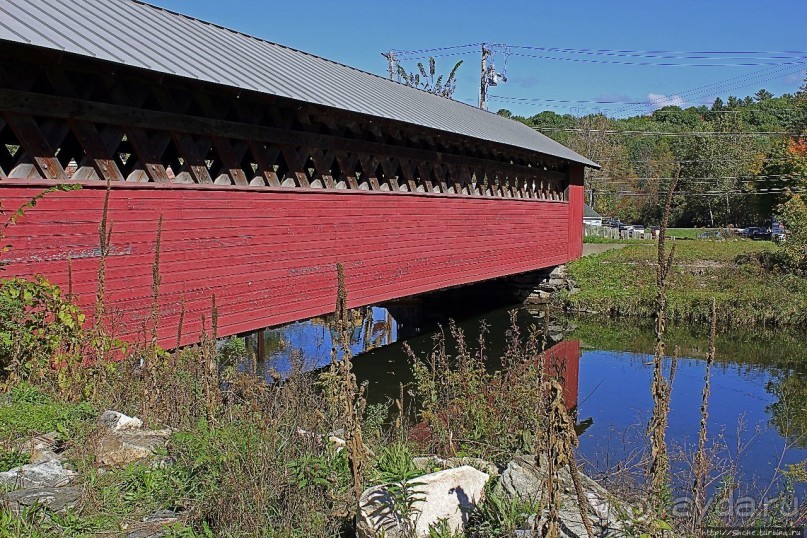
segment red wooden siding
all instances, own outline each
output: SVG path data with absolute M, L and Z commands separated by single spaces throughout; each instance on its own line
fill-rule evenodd
M 560 264 L 580 255 L 582 236 L 582 188 L 572 178 L 570 203 L 444 195 L 423 195 L 383 192 L 224 187 L 192 185 L 112 184 L 108 218 L 113 226 L 110 255 L 107 261 L 107 306 L 114 332 L 129 338 L 139 338 L 150 316 L 152 272 L 158 218 L 163 215 L 159 335 L 162 345 L 174 346 L 181 306 L 184 302 L 183 345 L 199 337 L 203 315 L 209 321 L 214 293 L 219 311 L 219 335 L 228 335 L 332 312 L 336 298 L 336 262 L 344 263 L 350 308 L 386 300 Z M 68 289 L 68 258 L 72 267 L 72 290 L 89 315 L 93 310 L 99 261 L 99 226 L 105 192 L 103 184 L 87 182 L 81 190 L 48 194 L 15 225 L 8 229 L 6 242 L 11 244 L 3 277 L 41 275 Z M 2 181 L 0 197 L 4 211 L 14 210 L 43 190 L 42 181 Z
M 569 210 L 568 244 L 569 248 L 568 252 L 570 260 L 576 259 L 582 256 L 584 188 L 584 166 L 571 164 L 569 173 L 570 177 L 569 186 L 568 204 Z

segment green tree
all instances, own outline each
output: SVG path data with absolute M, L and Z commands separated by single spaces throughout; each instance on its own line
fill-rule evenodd
M 772 93 L 764 89 L 760 89 L 754 96 L 755 99 L 760 102 L 763 101 L 773 98 L 774 96 Z

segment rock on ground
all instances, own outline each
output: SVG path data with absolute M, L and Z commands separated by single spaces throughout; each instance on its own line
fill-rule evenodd
M 464 530 L 470 514 L 477 504 L 483 500 L 485 485 L 489 478 L 488 474 L 468 466 L 461 466 L 418 477 L 408 482 L 415 492 L 409 521 L 414 527 L 416 537 L 428 537 L 430 526 L 445 520 L 455 533 Z M 383 536 L 387 538 L 402 538 L 405 534 L 404 525 L 395 510 L 393 498 L 386 485 L 380 485 L 365 490 L 359 502 L 360 509 L 357 519 L 357 537 L 362 538 L 374 538 Z
M 165 535 L 168 526 L 178 521 L 178 514 L 169 510 L 160 510 L 144 517 L 141 524 L 131 527 L 125 535 L 125 538 L 158 538 Z
M 170 435 L 170 430 L 128 430 L 102 436 L 98 441 L 96 456 L 100 464 L 110 466 L 123 466 L 134 462 L 146 460 L 152 457 L 157 449 L 166 445 L 167 440 Z
M 119 432 L 123 430 L 141 429 L 143 426 L 143 421 L 136 417 L 131 417 L 115 411 L 107 410 L 98 418 L 98 423 L 112 432 Z
M 580 482 L 588 503 L 587 511 L 589 519 L 594 527 L 596 536 L 609 536 L 614 533 L 624 530 L 620 515 L 631 513 L 630 507 L 625 503 L 620 502 L 604 488 L 584 474 L 580 474 Z M 502 473 L 496 489 L 499 493 L 511 497 L 533 500 L 540 499 L 547 470 L 536 465 L 535 456 L 519 456 L 509 463 Z M 579 536 L 587 536 L 580 511 L 569 467 L 563 467 L 559 473 L 561 496 L 561 526 L 562 536 L 571 538 Z
M 0 485 L 21 489 L 30 488 L 54 488 L 67 485 L 77 476 L 76 472 L 65 468 L 60 461 L 51 460 L 46 462 L 25 465 L 0 473 Z
M 59 442 L 59 435 L 56 431 L 41 435 L 37 435 L 19 444 L 16 449 L 29 455 L 31 463 L 35 464 L 54 460 L 61 461 L 61 455 L 57 453 Z
M 99 424 L 107 430 L 98 440 L 96 448 L 96 456 L 99 463 L 106 466 L 123 466 L 134 462 L 146 460 L 152 457 L 158 448 L 164 447 L 171 432 L 170 430 L 151 430 L 144 428 L 141 420 L 135 417 L 129 417 L 115 411 L 105 411 L 98 419 Z
M 76 505 L 80 497 L 80 489 L 76 487 L 64 487 L 58 488 L 44 487 L 42 488 L 35 488 L 25 489 L 9 492 L 2 497 L 2 502 L 7 505 L 12 512 L 19 514 L 24 508 L 32 506 L 35 504 L 42 504 L 46 506 L 51 510 L 56 512 L 61 511 Z

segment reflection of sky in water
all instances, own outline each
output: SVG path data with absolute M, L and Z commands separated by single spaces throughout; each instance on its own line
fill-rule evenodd
M 652 409 L 651 387 L 653 368 L 651 355 L 597 350 L 584 352 L 581 358 L 579 384 L 579 420 L 593 417 L 593 423 L 580 438 L 581 453 L 597 468 L 608 468 L 607 454 L 616 462 L 625 457 L 628 452 L 647 443 L 645 428 Z M 744 431 L 740 435 L 740 468 L 747 479 L 756 474 L 761 486 L 767 484 L 773 476 L 776 468 L 799 462 L 807 458 L 807 450 L 794 448 L 788 451 L 783 462 L 778 461 L 787 442 L 769 422 L 771 417 L 766 407 L 778 400 L 765 387 L 773 378 L 775 370 L 747 365 L 714 363 L 712 370 L 708 425 L 709 439 L 721 438 L 729 447 L 732 454 L 736 455 L 738 444 L 738 422 L 744 422 Z M 697 447 L 700 419 L 700 405 L 706 364 L 704 360 L 679 359 L 671 400 L 667 438 L 672 456 L 677 446 Z M 665 372 L 669 372 L 669 359 L 665 363 Z
M 596 350 L 582 352 L 579 371 L 579 421 L 594 420 L 580 437 L 580 454 L 597 469 L 605 469 L 629 457 L 634 451 L 646 448 L 648 441 L 645 429 L 651 410 L 652 355 L 624 352 Z M 807 456 L 807 449 L 790 449 L 779 462 L 786 440 L 770 423 L 771 413 L 768 407 L 778 400 L 767 388 L 768 383 L 777 379 L 783 371 L 775 367 L 741 363 L 745 348 L 739 346 L 734 352 L 735 362 L 718 362 L 713 365 L 708 430 L 710 441 L 716 439 L 726 444 L 735 456 L 738 449 L 737 423 L 743 421 L 744 431 L 740 436 L 739 470 L 743 478 L 757 477 L 759 485 L 767 485 L 777 468 L 804 460 Z M 369 380 L 374 402 L 398 397 L 399 383 L 411 382 L 410 367 L 398 339 L 398 326 L 385 309 L 373 307 L 371 320 L 354 325 L 351 348 L 355 356 L 367 350 L 365 336 L 369 336 L 371 351 L 355 359 L 354 368 L 360 381 Z M 319 319 L 295 323 L 276 329 L 266 330 L 267 359 L 258 365 L 259 372 L 265 376 L 271 369 L 284 376 L 292 367 L 292 354 L 297 349 L 307 369 L 325 366 L 331 361 L 332 337 L 327 320 Z M 667 438 L 672 458 L 683 445 L 691 454 L 697 443 L 705 361 L 701 359 L 679 359 L 672 397 Z M 488 343 L 490 353 L 499 353 L 504 342 L 495 343 L 496 337 L 503 335 L 507 326 L 506 313 L 489 312 L 483 316 L 492 325 Z M 407 339 L 417 353 L 427 352 L 433 346 L 430 329 Z M 467 342 L 475 342 L 480 329 L 476 318 L 459 323 L 466 331 Z M 255 350 L 256 342 L 254 334 L 249 342 Z M 667 359 L 664 371 L 670 371 Z
M 315 318 L 317 319 L 298 322 L 274 329 L 265 329 L 264 334 L 267 344 L 265 360 L 259 364 L 260 372 L 265 375 L 270 371 L 274 371 L 284 376 L 291 372 L 294 353 L 297 357 L 293 360 L 302 360 L 302 367 L 306 370 L 316 369 L 330 364 L 334 338 L 327 318 Z M 371 307 L 371 318 L 359 321 L 351 329 L 351 350 L 354 355 L 361 353 L 371 348 L 389 344 L 397 339 L 397 325 L 385 308 Z M 261 333 L 257 333 L 249 338 L 250 346 L 257 351 L 257 339 Z M 364 308 L 359 311 L 364 315 Z

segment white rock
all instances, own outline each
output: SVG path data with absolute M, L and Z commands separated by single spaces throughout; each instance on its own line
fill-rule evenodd
M 54 488 L 64 486 L 70 483 L 77 473 L 64 467 L 59 461 L 52 460 L 40 463 L 30 464 L 14 468 L 8 471 L 0 473 L 0 485 L 23 489 L 28 488 Z
M 107 410 L 99 417 L 98 422 L 112 432 L 118 432 L 124 430 L 131 430 L 143 428 L 143 421 L 136 417 L 131 417 L 115 411 Z
M 485 485 L 489 478 L 488 474 L 477 470 L 469 466 L 463 466 L 421 476 L 408 482 L 414 490 L 410 521 L 414 529 L 414 537 L 429 537 L 429 527 L 445 520 L 454 533 L 464 531 L 470 514 L 476 505 L 483 500 Z M 360 509 L 357 519 L 357 537 L 362 538 L 402 538 L 405 534 L 404 526 L 394 508 L 394 502 L 386 486 L 382 485 L 365 490 L 359 502 Z

